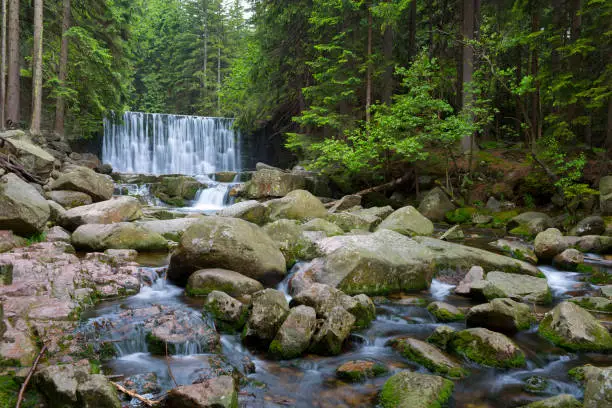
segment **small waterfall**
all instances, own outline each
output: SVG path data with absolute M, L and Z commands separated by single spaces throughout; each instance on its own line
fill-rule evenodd
M 114 115 L 104 120 L 104 134 L 102 152 L 103 162 L 110 164 L 115 171 L 125 173 L 202 175 L 222 171 L 240 171 L 240 152 L 241 134 L 232 129 L 233 119 L 135 112 L 125 112 L 121 119 Z
M 233 184 L 227 183 L 220 183 L 216 184 L 209 184 L 209 187 L 200 191 L 194 202 L 193 207 L 195 209 L 203 211 L 219 210 L 230 204 L 231 198 L 229 194 Z

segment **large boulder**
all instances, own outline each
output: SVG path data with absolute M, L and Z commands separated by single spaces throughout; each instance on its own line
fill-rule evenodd
M 570 235 L 576 236 L 595 235 L 603 235 L 606 230 L 606 224 L 604 219 L 600 216 L 589 216 L 579 221 L 575 227 L 570 231 Z
M 336 355 L 341 353 L 343 343 L 348 337 L 355 322 L 355 317 L 341 306 L 336 306 L 328 313 L 326 318 L 320 326 L 314 335 L 310 347 L 310 351 L 322 355 Z
M 547 278 L 539 278 L 531 276 L 494 271 L 488 273 L 486 277 L 486 284 L 483 289 L 483 294 L 487 299 L 504 298 L 509 298 L 521 301 L 526 301 L 530 303 L 547 304 L 551 303 L 552 299 L 552 294 L 547 282 Z
M 304 175 L 285 172 L 279 169 L 271 167 L 262 168 L 253 173 L 251 180 L 247 182 L 244 188 L 244 194 L 249 198 L 256 199 L 268 197 L 284 197 L 292 191 L 306 188 L 306 179 Z
M 158 234 L 171 241 L 179 242 L 181 237 L 185 230 L 194 224 L 197 223 L 200 217 L 187 217 L 185 218 L 179 218 L 167 220 L 161 220 L 136 222 L 138 225 L 149 232 Z
M 269 351 L 275 358 L 288 359 L 299 357 L 308 347 L 316 327 L 316 314 L 314 308 L 307 306 L 301 305 L 291 309 L 288 316 L 283 323 L 269 347 Z
M 534 251 L 534 247 L 530 245 L 518 240 L 508 239 L 500 239 L 493 242 L 489 243 L 490 246 L 497 249 L 499 251 L 512 257 L 513 258 L 529 262 L 529 263 L 536 264 L 538 263 L 538 259 Z
M 443 375 L 452 378 L 459 378 L 464 376 L 466 372 L 461 365 L 439 350 L 433 345 L 423 341 L 407 337 L 393 339 L 391 342 L 392 347 L 399 352 L 402 356 L 423 366 L 435 373 Z
M 303 231 L 319 231 L 324 233 L 328 237 L 332 236 L 341 235 L 345 232 L 337 225 L 331 222 L 324 219 L 319 218 L 315 218 L 300 226 Z
M 552 397 L 537 401 L 521 407 L 519 408 L 583 408 L 583 406 L 574 396 L 567 394 L 560 394 Z
M 569 248 L 558 254 L 553 258 L 553 265 L 560 269 L 564 270 L 573 271 L 577 270 L 580 265 L 584 263 L 584 255 L 579 251 L 573 248 Z
M 567 349 L 577 351 L 581 350 L 594 351 L 608 351 L 612 350 L 612 337 L 605 327 L 587 311 L 575 304 L 570 302 L 562 302 L 546 314 L 539 327 L 539 334 L 550 341 L 557 345 Z
M 31 235 L 42 231 L 50 216 L 50 209 L 48 204 L 44 197 L 33 187 L 12 173 L 9 173 L 0 178 L 0 229 L 11 230 L 16 234 L 21 235 Z
M 466 296 L 471 296 L 472 283 L 484 281 L 485 274 L 483 268 L 479 266 L 472 266 L 469 270 L 459 283 L 454 290 L 455 294 Z
M 338 200 L 329 208 L 329 212 L 332 213 L 348 210 L 354 207 L 361 205 L 362 197 L 358 195 L 347 195 Z
M 3 134 L 5 143 L 3 147 L 0 151 L 4 150 L 4 152 L 16 157 L 26 170 L 44 179 L 48 177 L 53 170 L 55 158 L 50 154 L 38 146 L 34 144 L 27 138 L 23 132 L 19 131 L 7 132 L 10 134 L 7 138 L 7 133 Z
M 268 345 L 275 337 L 279 329 L 289 313 L 289 306 L 285 295 L 280 291 L 273 289 L 265 289 L 252 295 L 252 307 L 251 312 L 243 333 L 243 339 L 248 342 L 253 342 Z
M 232 332 L 235 330 L 241 330 L 245 323 L 248 313 L 248 308 L 239 301 L 227 294 L 216 290 L 209 293 L 206 299 L 205 308 L 212 316 L 215 320 L 218 329 L 225 331 Z
M 534 243 L 534 248 L 536 256 L 541 260 L 552 260 L 554 256 L 562 252 L 569 247 L 568 241 L 564 237 L 560 230 L 554 228 L 550 228 L 537 234 Z
M 434 232 L 434 227 L 432 222 L 421 214 L 413 206 L 409 206 L 398 209 L 379 224 L 378 230 L 385 229 L 395 231 L 407 236 L 426 235 L 430 235 Z
M 233 297 L 240 297 L 254 293 L 264 289 L 261 283 L 251 278 L 245 276 L 233 271 L 217 268 L 212 269 L 204 269 L 195 272 L 189 277 L 186 288 L 186 293 L 191 296 L 206 296 L 213 291 L 222 291 Z
M 546 214 L 538 212 L 526 212 L 514 217 L 508 222 L 507 227 L 510 233 L 523 236 L 533 236 L 549 228 L 553 227 L 553 220 Z
M 327 215 L 327 211 L 321 201 L 309 192 L 304 190 L 295 190 L 290 192 L 283 198 L 268 201 L 264 204 L 270 209 L 270 219 L 274 220 L 283 219 L 293 219 L 300 220 L 318 218 L 323 218 Z
M 26 246 L 27 242 L 25 239 L 16 235 L 10 230 L 0 230 L 0 253 L 6 252 L 16 247 Z
M 275 242 L 258 226 L 240 219 L 211 216 L 201 218 L 184 232 L 177 248 L 172 255 L 168 272 L 168 277 L 178 282 L 185 283 L 190 275 L 197 270 L 208 268 L 220 268 L 232 270 L 262 282 L 279 282 L 286 274 L 286 262 Z
M 600 204 L 601 210 L 604 215 L 612 215 L 612 176 L 607 176 L 602 178 L 601 179 L 599 184 L 600 200 Z
M 306 236 L 297 221 L 282 219 L 271 223 L 263 227 L 264 231 L 274 240 L 284 256 L 287 263 L 287 267 L 291 267 L 298 261 L 308 261 L 313 259 L 319 255 L 318 249 L 315 243 Z
M 76 248 L 93 251 L 103 251 L 109 249 L 132 249 L 142 252 L 148 252 L 165 251 L 168 247 L 168 241 L 159 234 L 149 232 L 135 224 L 131 223 L 115 223 L 113 224 L 85 224 L 76 229 L 72 235 L 71 242 Z
M 447 212 L 455 210 L 455 206 L 444 192 L 438 187 L 436 187 L 427 193 L 421 202 L 418 208 L 419 212 L 430 220 L 438 222 L 444 220 Z
M 612 406 L 612 367 L 605 367 L 607 368 L 585 370 L 585 379 L 586 381 L 584 395 L 584 408 L 606 408 Z
M 113 196 L 114 186 L 112 179 L 108 176 L 96 173 L 92 170 L 85 167 L 73 167 L 69 172 L 63 174 L 51 184 L 51 190 L 66 190 L 83 192 L 89 195 L 95 201 L 102 201 L 110 199 Z
M 223 375 L 218 377 L 209 379 L 198 384 L 180 386 L 169 391 L 163 402 L 165 408 L 238 408 L 238 396 L 235 381 L 231 376 Z
M 455 333 L 450 345 L 451 349 L 456 353 L 482 365 L 501 368 L 515 368 L 525 366 L 525 356 L 521 349 L 505 335 L 483 328 L 472 328 Z
M 378 217 L 373 215 L 359 214 L 348 212 L 338 212 L 327 215 L 327 220 L 339 227 L 344 232 L 349 232 L 357 230 L 366 231 L 372 231 L 382 220 Z
M 407 371 L 401 371 L 388 379 L 383 386 L 380 396 L 380 401 L 383 408 L 429 408 L 445 406 L 452 396 L 454 386 L 453 382 L 440 376 L 430 375 Z
M 196 198 L 197 192 L 204 186 L 193 177 L 178 175 L 172 175 L 170 176 L 163 176 L 158 183 L 154 184 L 151 190 L 152 194 L 161 200 L 169 204 L 179 206 L 186 206 L 186 200 L 193 200 Z
M 73 208 L 65 212 L 61 217 L 59 221 L 61 226 L 71 231 L 82 225 L 89 224 L 109 224 L 123 222 L 133 221 L 142 217 L 141 205 L 137 199 L 133 197 L 124 196 L 113 198 L 109 200 L 83 206 Z
M 468 312 L 466 316 L 466 327 L 483 327 L 495 331 L 512 334 L 520 331 L 529 329 L 536 319 L 529 305 L 517 302 L 507 298 L 494 299 L 490 302 L 472 307 Z
M 59 204 L 66 209 L 70 209 L 75 207 L 87 205 L 92 204 L 92 198 L 88 194 L 76 191 L 60 190 L 52 191 L 47 193 L 47 197 L 52 200 Z
M 223 209 L 218 212 L 218 216 L 227 217 L 239 218 L 253 223 L 259 225 L 263 225 L 268 222 L 269 218 L 270 208 L 255 200 L 250 200 L 237 203 Z

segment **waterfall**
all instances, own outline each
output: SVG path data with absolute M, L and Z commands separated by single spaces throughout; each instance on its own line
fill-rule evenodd
M 240 152 L 241 134 L 232 129 L 233 119 L 134 112 L 125 112 L 121 119 L 114 115 L 104 120 L 104 134 L 102 152 L 102 161 L 112 166 L 115 171 L 125 173 L 202 175 L 222 171 L 240 171 Z

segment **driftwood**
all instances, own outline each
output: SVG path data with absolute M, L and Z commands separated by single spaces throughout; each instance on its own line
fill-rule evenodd
M 369 193 L 378 192 L 403 184 L 409 181 L 414 175 L 414 173 L 408 173 L 403 176 L 399 178 L 393 180 L 387 183 L 383 184 L 360 191 L 352 194 L 353 195 L 362 196 Z M 325 204 L 325 208 L 330 208 L 334 206 L 339 200 L 334 200 L 336 201 L 329 202 Z
M 9 172 L 13 173 L 23 180 L 27 182 L 34 182 L 38 184 L 44 184 L 44 181 L 24 168 L 18 161 L 14 159 L 10 156 L 0 153 L 0 168 L 3 168 Z
M 142 396 L 133 391 L 129 390 L 117 383 L 110 381 L 111 384 L 121 392 L 129 396 L 138 400 L 148 407 L 153 407 L 159 404 L 161 402 L 158 400 L 152 400 Z
M 16 405 L 16 408 L 20 408 L 24 395 L 25 391 L 30 380 L 37 367 L 39 362 L 41 358 L 47 350 L 47 346 L 43 345 L 32 366 L 25 380 L 20 389 Z

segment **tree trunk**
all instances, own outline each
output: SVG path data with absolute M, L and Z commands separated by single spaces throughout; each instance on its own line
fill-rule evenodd
M 60 55 L 58 75 L 58 79 L 60 87 L 64 87 L 67 76 L 68 54 L 69 40 L 66 34 L 70 27 L 71 23 L 71 0 L 63 0 L 62 34 L 62 39 L 60 51 Z M 59 135 L 63 135 L 65 130 L 65 99 L 60 95 L 58 95 L 56 103 L 55 132 Z
M 540 85 L 537 79 L 539 68 L 538 50 L 534 47 L 531 58 L 531 74 L 535 81 L 535 90 L 532 95 L 531 132 L 531 148 L 533 149 L 537 140 L 539 139 L 541 134 L 540 111 Z M 540 28 L 540 21 L 539 10 L 536 9 L 532 11 L 532 32 L 538 32 Z
M 368 29 L 367 52 L 367 67 L 366 90 L 366 105 L 365 110 L 366 122 L 369 123 L 371 118 L 370 117 L 370 111 L 372 96 L 372 68 L 371 64 L 372 50 L 372 26 L 373 24 L 371 8 L 371 3 L 368 7 Z
M 410 58 L 413 58 L 416 54 L 416 48 L 417 50 L 416 41 L 416 29 L 417 13 L 416 0 L 412 0 L 410 4 L 410 11 L 409 18 L 410 22 L 409 29 L 409 48 Z
M 385 28 L 383 36 L 383 50 L 385 69 L 383 79 L 382 102 L 390 105 L 394 87 L 393 78 L 394 67 L 393 64 L 393 39 L 394 35 L 393 30 L 389 23 Z M 390 0 L 386 0 L 386 2 L 390 2 Z
M 20 42 L 19 35 L 20 31 L 19 26 L 19 0 L 9 0 L 8 21 L 8 61 L 7 84 L 6 117 L 6 121 L 12 126 L 18 126 L 20 119 Z
M 6 125 L 5 116 L 6 92 L 6 51 L 7 15 L 7 0 L 2 0 L 1 10 L 2 16 L 0 42 L 0 130 L 4 130 Z
M 612 96 L 610 99 L 609 97 L 608 108 L 607 129 L 606 136 L 605 147 L 607 151 L 607 156 L 611 158 L 612 158 Z
M 206 92 L 207 80 L 207 71 L 208 49 L 208 21 L 207 23 L 208 15 L 208 9 L 206 0 L 202 0 L 202 5 L 204 14 L 203 21 L 203 31 L 204 31 L 203 35 L 204 39 L 203 60 L 203 68 L 202 91 L 201 95 L 202 99 L 203 103 Z
M 33 73 L 32 96 L 32 114 L 30 132 L 35 135 L 40 134 L 42 102 L 42 47 L 43 25 L 43 0 L 34 0 L 34 24 L 33 47 Z
M 463 14 L 462 35 L 464 43 L 463 47 L 462 64 L 462 108 L 467 108 L 473 102 L 473 95 L 467 84 L 472 83 L 474 56 L 472 45 L 468 42 L 474 39 L 474 21 L 475 13 L 474 0 L 463 0 Z M 464 136 L 461 143 L 462 152 L 467 152 L 471 151 L 473 144 L 473 135 L 469 134 Z

